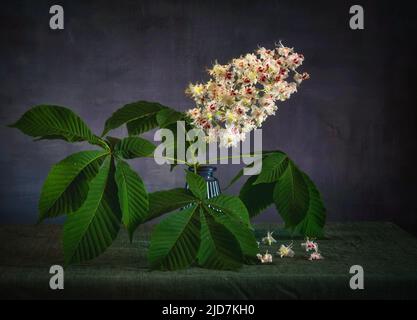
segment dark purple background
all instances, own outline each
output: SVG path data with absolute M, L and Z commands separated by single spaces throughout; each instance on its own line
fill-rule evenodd
M 0 90 L 1 178 L 0 183 L 1 223 L 34 223 L 37 218 L 37 202 L 42 184 L 51 165 L 73 152 L 87 147 L 56 141 L 31 142 L 30 138 L 3 126 L 14 121 L 25 111 L 35 104 L 50 103 L 69 107 L 83 117 L 96 133 L 100 133 L 105 120 L 116 108 L 136 100 L 158 101 L 183 111 L 193 105 L 183 92 L 188 83 L 207 80 L 205 69 L 216 60 L 223 63 L 260 45 L 270 47 L 280 39 L 306 56 L 303 69 L 311 74 L 311 79 L 288 101 L 282 104 L 277 117 L 269 118 L 264 128 L 264 149 L 283 149 L 311 176 L 321 190 L 328 209 L 328 218 L 332 221 L 375 220 L 391 220 L 412 231 L 417 227 L 415 154 L 416 144 L 416 13 L 405 1 L 360 1 L 365 10 L 365 31 L 349 30 L 349 9 L 356 1 L 149 1 L 3 1 L 0 12 Z M 150 191 L 181 186 L 184 182 L 182 169 L 170 175 L 168 167 L 159 167 L 151 160 L 138 160 L 131 162 L 143 177 Z M 65 31 L 49 30 L 49 6 L 60 3 L 65 8 Z M 230 165 L 219 168 L 218 176 L 224 186 L 239 168 Z M 260 219 L 280 221 L 272 209 Z M 125 130 L 116 130 L 115 135 L 125 134 Z M 231 192 L 238 192 L 238 185 Z

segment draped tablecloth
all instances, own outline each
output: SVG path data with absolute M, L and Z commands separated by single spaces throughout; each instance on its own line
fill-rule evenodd
M 280 258 L 274 254 L 273 263 L 266 265 L 245 265 L 238 272 L 210 270 L 194 267 L 184 270 L 172 272 L 153 271 L 149 270 L 146 258 L 152 226 L 142 226 L 136 231 L 133 243 L 129 242 L 127 232 L 121 231 L 116 241 L 103 255 L 87 263 L 66 267 L 64 273 L 64 290 L 51 290 L 49 286 L 50 275 L 49 270 L 52 265 L 63 265 L 61 246 L 62 225 L 0 225 L 0 298 L 5 299 L 145 299 L 380 299 L 417 299 L 417 239 L 391 223 L 369 222 L 361 223 L 329 224 L 326 228 L 326 238 L 319 240 L 319 248 L 325 259 L 318 261 L 307 261 L 304 250 L 301 246 L 302 239 L 291 239 L 276 225 L 255 225 L 256 238 L 261 239 L 268 230 L 273 231 L 279 243 L 271 247 L 261 246 L 260 251 L 276 252 L 280 244 L 294 243 L 295 258 Z M 351 265 L 361 265 L 364 271 L 364 289 L 352 290 L 348 284 L 353 274 L 349 273 Z

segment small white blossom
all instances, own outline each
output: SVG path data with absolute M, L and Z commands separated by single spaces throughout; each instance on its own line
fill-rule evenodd
M 280 43 L 280 47 L 277 48 L 279 55 L 280 55 L 284 57 L 288 57 L 290 53 L 294 52 L 293 51 L 293 48 L 289 48 L 284 46 Z
M 262 255 L 263 254 L 257 254 L 257 258 L 264 264 L 265 263 L 272 263 L 272 255 L 267 252 L 269 251 L 266 251 L 266 253 Z
M 266 237 L 263 237 L 262 240 L 263 243 L 268 245 L 271 246 L 272 244 L 277 242 L 273 237 L 273 235 L 272 237 L 273 232 L 269 232 L 268 230 Z
M 292 243 L 287 246 L 283 245 L 281 245 L 278 251 L 278 256 L 279 254 L 281 258 L 286 257 L 294 257 L 295 254 L 293 250 L 292 249 L 293 244 Z
M 312 254 L 311 252 L 309 259 L 310 261 L 315 260 L 321 260 L 325 258 L 318 252 L 313 252 Z
M 236 147 L 240 141 L 240 136 L 237 128 L 232 126 L 224 130 L 222 130 L 222 132 L 220 136 L 220 145 L 227 148 L 232 147 Z
M 302 83 L 302 81 L 309 79 L 310 77 L 308 73 L 305 72 L 301 74 L 297 73 L 294 75 L 294 79 L 298 85 Z

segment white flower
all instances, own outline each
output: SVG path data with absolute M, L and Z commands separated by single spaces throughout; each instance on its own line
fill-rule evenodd
M 201 110 L 198 108 L 194 108 L 189 110 L 188 109 L 187 114 L 194 120 L 195 120 L 200 117 L 201 113 Z
M 294 79 L 298 85 L 302 83 L 302 81 L 309 79 L 310 77 L 308 73 L 305 72 L 301 74 L 297 73 L 294 75 Z
M 293 244 L 292 243 L 287 246 L 283 245 L 281 245 L 278 251 L 278 256 L 279 254 L 281 258 L 286 257 L 294 257 L 295 254 L 293 250 L 292 249 Z
M 234 96 L 228 93 L 224 93 L 226 94 L 222 94 L 218 97 L 220 97 L 220 101 L 222 105 L 227 106 L 233 106 L 233 105 L 235 101 Z
M 290 53 L 294 52 L 293 51 L 293 48 L 289 48 L 284 46 L 281 44 L 281 45 L 278 49 L 278 54 L 284 57 L 288 57 Z
M 201 97 L 204 93 L 205 90 L 204 85 L 200 84 L 195 84 L 197 85 L 190 84 L 186 92 L 187 93 L 191 94 L 194 97 Z
M 275 113 L 277 109 L 276 105 L 275 104 L 272 104 L 268 105 L 264 107 L 265 113 L 265 114 L 269 116 L 271 115 L 275 115 Z
M 266 59 L 272 56 L 273 55 L 273 51 L 270 50 L 263 47 L 261 47 L 257 50 L 257 54 L 259 54 L 262 59 Z
M 227 148 L 232 147 L 236 147 L 241 140 L 240 134 L 237 128 L 233 127 L 229 127 L 231 128 L 224 129 L 221 131 L 220 138 L 220 145 L 223 147 Z
M 250 64 L 255 65 L 257 61 L 257 57 L 256 55 L 252 53 L 249 53 L 245 55 L 245 59 L 249 65 Z
M 216 128 L 212 128 L 207 131 L 206 139 L 205 137 L 207 143 L 212 143 L 217 142 L 217 141 L 219 137 L 219 130 Z
M 251 116 L 257 125 L 260 126 L 265 120 L 267 116 L 263 109 L 259 107 L 255 107 L 253 108 L 252 109 Z
M 256 126 L 252 121 L 251 119 L 247 119 L 243 124 L 241 129 L 243 134 L 249 133 L 250 132 L 256 128 Z
M 241 70 L 245 69 L 247 66 L 247 62 L 244 58 L 240 57 L 240 58 L 233 59 L 232 63 L 234 68 L 239 72 Z
M 277 108 L 273 99 L 271 96 L 265 96 L 260 99 L 260 103 L 265 112 L 266 115 L 271 116 L 269 115 L 274 115 Z
M 210 71 L 209 69 L 209 74 L 217 78 L 224 78 L 228 69 L 228 66 L 224 66 L 216 63 Z
M 227 110 L 225 114 L 225 118 L 226 124 L 231 124 L 235 123 L 236 119 L 237 121 L 238 115 L 232 110 Z
M 324 258 L 319 251 L 317 243 L 311 240 L 307 237 L 304 243 L 301 244 L 302 247 L 305 247 L 307 253 L 308 252 L 313 251 L 310 255 L 308 259 L 311 261 L 314 260 L 319 260 L 324 259 Z
M 206 111 L 212 113 L 216 112 L 218 109 L 217 103 L 214 101 L 210 103 L 209 102 L 206 108 Z
M 316 242 L 309 240 L 309 238 L 307 237 L 304 243 L 301 244 L 302 247 L 305 247 L 306 252 L 312 251 L 318 252 L 318 244 Z
M 265 263 L 272 263 L 272 255 L 268 253 L 268 251 L 266 251 L 266 253 L 264 255 L 260 254 L 257 254 L 257 258 L 264 264 Z
M 270 246 L 273 244 L 271 243 L 276 243 L 277 241 L 273 238 L 272 233 L 273 235 L 273 232 L 269 232 L 268 230 L 266 237 L 264 237 L 262 238 L 262 242 L 269 245 Z
M 312 254 L 311 252 L 309 259 L 307 259 L 311 261 L 314 260 L 321 260 L 325 258 L 318 252 L 314 252 Z

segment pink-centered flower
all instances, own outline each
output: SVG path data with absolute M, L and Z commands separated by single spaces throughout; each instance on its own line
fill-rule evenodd
M 305 247 L 306 252 L 313 251 L 318 252 L 318 244 L 316 242 L 309 240 L 309 238 L 307 237 L 305 242 L 300 245 L 303 247 Z
M 321 260 L 325 258 L 318 252 L 313 252 L 312 254 L 311 252 L 309 259 L 310 261 L 315 260 Z

